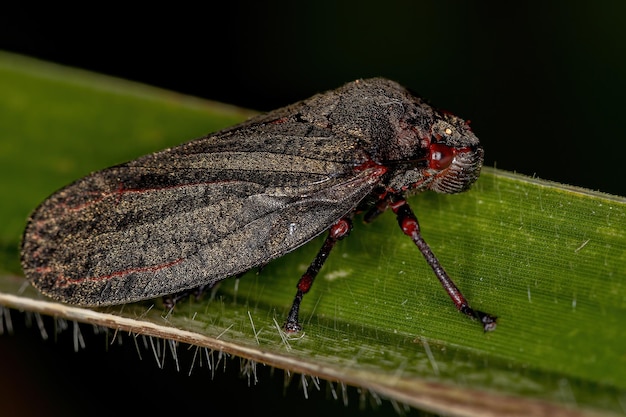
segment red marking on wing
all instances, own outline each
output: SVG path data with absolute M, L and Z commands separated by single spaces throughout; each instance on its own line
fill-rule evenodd
M 176 260 L 162 264 L 150 266 L 127 269 L 128 270 L 117 271 L 110 274 L 93 277 L 71 278 L 67 278 L 61 275 L 57 279 L 55 282 L 55 286 L 61 288 L 71 285 L 87 281 L 96 281 L 107 280 L 115 277 L 119 277 L 132 274 L 133 273 L 154 272 L 171 267 L 180 263 L 183 262 L 184 258 L 180 258 Z M 51 267 L 42 267 L 37 269 L 37 272 L 44 273 L 51 272 Z
M 117 197 L 116 206 L 120 204 L 123 195 L 126 190 L 125 191 L 124 186 L 122 182 L 120 182 L 116 191 Z
M 377 177 L 385 174 L 389 170 L 386 166 L 379 164 L 370 159 L 354 167 L 356 172 L 364 171 L 369 169 L 373 169 L 372 175 Z
M 284 123 L 288 121 L 288 117 L 280 117 L 282 118 L 275 119 L 268 122 L 266 123 L 271 124 L 280 124 Z

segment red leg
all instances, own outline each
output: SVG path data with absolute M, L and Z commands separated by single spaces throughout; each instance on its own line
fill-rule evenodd
M 297 285 L 297 292 L 286 322 L 284 326 L 285 331 L 289 333 L 298 333 L 301 329 L 299 322 L 299 309 L 303 297 L 310 289 L 318 273 L 337 241 L 348 235 L 352 228 L 352 223 L 348 218 L 341 219 L 330 228 L 329 234 L 314 260 L 300 279 Z
M 474 319 L 478 319 L 482 324 L 485 332 L 495 330 L 497 317 L 491 315 L 477 310 L 473 310 L 461 292 L 447 274 L 430 248 L 421 235 L 419 224 L 415 215 L 404 198 L 398 195 L 394 195 L 390 197 L 390 206 L 397 217 L 399 225 L 404 233 L 411 238 L 425 258 L 428 264 L 433 270 L 435 274 L 450 297 L 459 311 Z

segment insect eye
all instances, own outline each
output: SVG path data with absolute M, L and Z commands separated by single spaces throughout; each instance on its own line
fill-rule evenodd
M 442 141 L 444 138 L 452 136 L 453 132 L 453 130 L 449 127 L 444 128 L 446 129 L 442 129 L 439 131 L 435 130 L 432 134 L 432 139 L 437 142 Z
M 446 145 L 435 143 L 430 145 L 430 152 L 429 165 L 431 169 L 442 170 L 450 166 L 452 162 L 454 155 L 454 149 Z

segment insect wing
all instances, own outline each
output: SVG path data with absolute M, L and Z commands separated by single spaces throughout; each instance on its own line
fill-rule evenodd
M 332 153 L 324 144 L 336 150 L 335 138 L 316 139 L 317 150 L 310 154 L 299 153 L 297 142 L 307 139 L 301 136 L 273 138 L 271 146 L 243 146 L 236 130 L 225 134 L 207 137 L 92 174 L 55 193 L 32 213 L 23 239 L 22 264 L 26 275 L 42 293 L 65 302 L 82 305 L 106 305 L 152 298 L 215 282 L 263 264 L 296 248 L 328 229 L 330 225 L 350 211 L 372 190 L 379 178 L 373 169 L 355 171 L 353 163 L 324 159 Z M 261 144 L 259 138 L 249 137 L 249 144 Z

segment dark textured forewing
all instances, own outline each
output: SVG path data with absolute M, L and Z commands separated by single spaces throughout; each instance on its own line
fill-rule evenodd
M 354 145 L 349 139 L 312 134 L 311 129 L 295 135 L 257 133 L 259 126 L 253 126 L 245 131 L 236 130 L 201 139 L 90 175 L 55 193 L 32 214 L 23 239 L 22 262 L 26 276 L 43 293 L 66 302 L 84 305 L 112 304 L 156 297 L 224 279 L 264 263 L 296 248 L 329 228 L 331 224 L 354 208 L 356 204 L 370 192 L 379 179 L 374 169 L 355 170 L 355 156 L 346 156 Z

